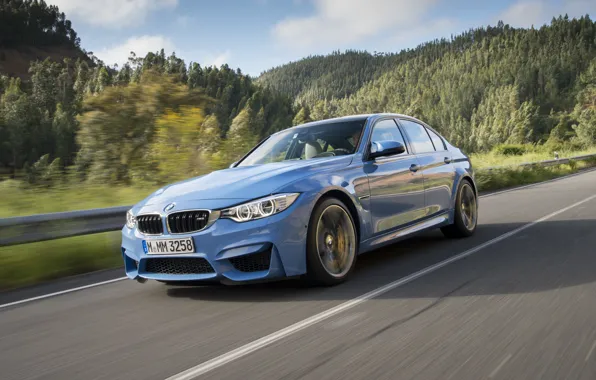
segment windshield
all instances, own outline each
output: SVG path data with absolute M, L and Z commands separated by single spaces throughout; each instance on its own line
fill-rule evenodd
M 291 160 L 304 160 L 353 154 L 357 148 L 366 119 L 348 121 L 337 121 L 283 131 L 270 137 L 236 166 L 243 166 L 263 164 Z

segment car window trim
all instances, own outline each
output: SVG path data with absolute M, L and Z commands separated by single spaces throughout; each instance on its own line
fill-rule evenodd
M 426 123 L 420 120 L 403 116 L 399 117 L 399 119 L 401 119 L 406 120 L 417 123 L 421 125 L 427 129 L 433 132 L 438 136 L 441 141 L 443 145 L 443 150 L 441 151 L 448 151 L 447 144 L 445 137 L 441 135 L 438 131 Z M 434 143 L 433 141 L 433 145 L 434 147 Z M 431 140 L 432 142 L 432 137 Z
M 431 129 L 423 125 L 423 127 L 424 127 L 432 142 L 435 149 L 435 152 L 439 152 L 444 151 L 446 150 L 445 145 L 443 141 L 438 134 Z M 443 146 L 443 149 L 439 150 L 435 145 L 434 139 L 432 137 L 430 133 L 431 132 L 432 132 L 438 137 L 441 142 Z
M 237 167 L 252 153 L 266 141 L 270 139 L 271 137 L 275 135 L 276 134 L 273 134 L 268 136 L 263 139 L 250 150 L 244 155 L 239 159 L 236 162 L 233 167 Z
M 427 130 L 425 129 L 427 128 L 426 124 L 415 119 L 413 119 L 405 117 L 399 117 L 397 118 L 396 118 L 398 122 L 404 120 L 402 121 L 407 121 L 415 123 L 421 126 L 425 131 L 428 137 L 429 138 L 434 150 L 433 151 L 423 152 L 417 152 L 415 148 L 413 148 L 414 152 L 414 154 L 419 155 L 434 153 L 438 152 L 435 147 L 431 137 Z M 409 136 L 408 137 L 411 143 L 411 139 L 410 137 L 405 130 L 405 128 L 400 122 L 400 126 L 404 129 L 405 134 Z M 438 133 L 436 134 L 440 136 Z
M 412 152 L 410 144 L 405 134 L 401 131 L 399 123 L 397 123 L 396 118 L 390 116 L 388 117 L 380 118 L 374 121 L 374 122 L 370 129 L 370 133 L 368 134 L 363 157 L 363 162 L 373 162 L 378 160 L 381 162 L 385 162 L 393 158 L 399 158 L 411 156 L 416 155 L 410 152 Z M 372 159 L 369 158 L 370 152 L 370 145 L 372 141 L 372 135 L 375 127 L 380 121 L 393 120 L 397 128 L 400 133 L 406 144 L 406 151 L 404 155 L 404 153 Z

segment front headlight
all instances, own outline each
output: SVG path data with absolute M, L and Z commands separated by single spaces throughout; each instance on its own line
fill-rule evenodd
M 278 194 L 253 201 L 230 208 L 221 211 L 221 218 L 228 218 L 238 222 L 244 222 L 259 219 L 273 215 L 283 211 L 292 205 L 299 195 L 299 193 L 290 193 L 288 194 Z
M 128 228 L 133 229 L 136 225 L 136 217 L 133 215 L 132 210 L 129 210 L 126 215 L 126 225 Z

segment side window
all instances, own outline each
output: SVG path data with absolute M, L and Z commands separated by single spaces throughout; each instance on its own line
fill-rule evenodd
M 403 126 L 406 133 L 410 139 L 416 153 L 420 154 L 421 153 L 434 152 L 435 150 L 432 142 L 429 136 L 426 131 L 425 127 L 417 123 L 407 120 L 400 120 L 400 122 Z
M 446 150 L 445 146 L 442 139 L 435 133 L 431 130 L 427 128 L 427 130 L 430 136 L 435 148 L 435 150 L 440 151 Z
M 403 137 L 397 125 L 394 120 L 390 119 L 388 120 L 382 120 L 376 123 L 374 126 L 371 138 L 371 142 L 376 141 L 397 141 L 406 147 L 406 154 L 407 152 L 407 146 Z

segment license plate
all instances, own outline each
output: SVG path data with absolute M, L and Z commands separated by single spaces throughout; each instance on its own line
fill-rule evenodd
M 143 240 L 142 243 L 145 254 L 167 254 L 190 253 L 195 253 L 194 243 L 192 238 L 184 238 L 182 239 L 171 239 L 149 240 Z

